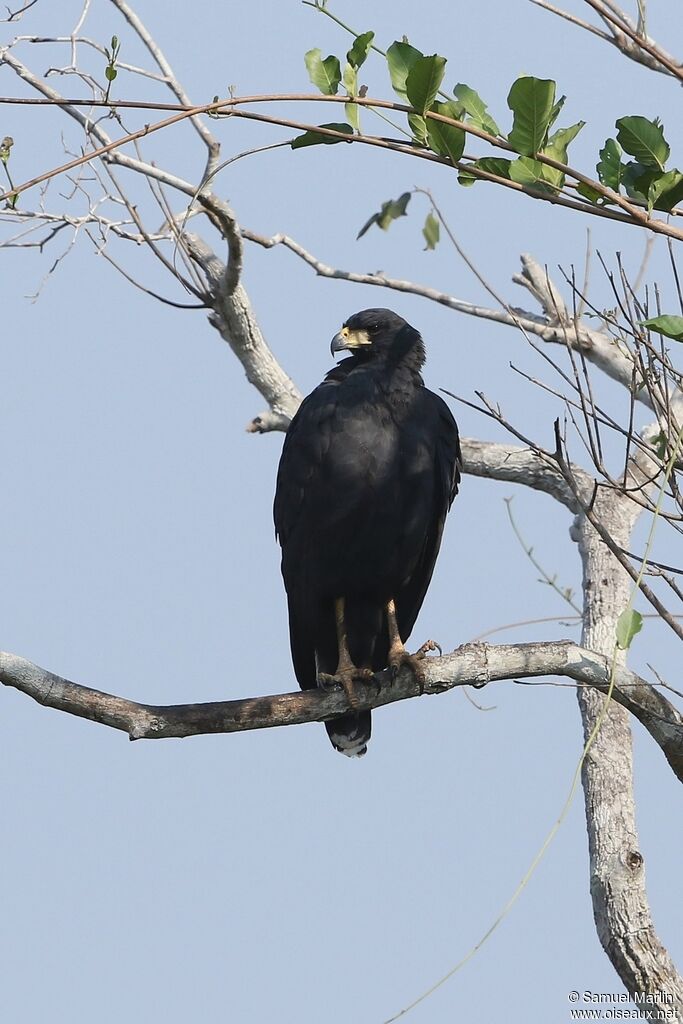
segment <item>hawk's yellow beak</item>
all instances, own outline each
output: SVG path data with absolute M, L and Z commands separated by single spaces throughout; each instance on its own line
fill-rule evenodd
M 363 330 L 351 330 L 345 326 L 333 337 L 331 345 L 331 352 L 333 355 L 339 351 L 348 350 L 353 350 L 371 345 L 372 343 L 367 331 Z

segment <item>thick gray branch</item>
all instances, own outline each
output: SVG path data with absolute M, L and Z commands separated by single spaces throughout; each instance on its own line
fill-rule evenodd
M 23 692 L 44 705 L 127 732 L 131 739 L 182 737 L 213 733 L 226 733 L 328 720 L 348 710 L 349 704 L 345 693 L 317 690 L 210 703 L 169 706 L 146 705 L 70 682 L 17 656 L 0 652 L 0 681 Z M 448 655 L 425 659 L 425 693 L 436 694 L 463 685 L 481 686 L 495 680 L 560 675 L 605 693 L 609 688 L 611 660 L 583 649 L 571 641 L 492 646 L 481 643 L 466 644 Z M 656 689 L 624 667 L 619 667 L 612 697 L 639 719 L 662 750 L 677 777 L 683 782 L 683 716 Z M 392 684 L 388 673 L 378 674 L 379 688 L 358 684 L 358 708 L 374 708 L 419 695 L 418 685 L 410 669 L 404 669 Z
M 462 438 L 461 443 L 464 473 L 479 477 L 524 485 L 548 494 L 576 513 L 580 507 L 578 500 L 562 476 L 556 464 L 544 458 L 542 454 L 531 449 L 468 438 Z M 588 494 L 591 482 L 588 475 L 577 467 L 573 468 Z
M 549 344 L 555 344 L 581 351 L 587 360 L 630 391 L 632 387 L 634 364 L 629 349 L 605 331 L 592 329 L 583 321 L 576 322 L 567 309 L 558 289 L 550 279 L 545 269 L 530 254 L 521 254 L 522 272 L 513 276 L 513 281 L 528 290 L 541 307 L 542 315 L 508 305 L 497 309 L 470 303 L 436 289 L 407 280 L 392 278 L 380 273 L 363 273 L 339 269 L 324 263 L 287 235 L 281 234 L 266 237 L 242 228 L 243 237 L 266 248 L 272 248 L 281 245 L 291 251 L 311 267 L 318 276 L 355 283 L 361 283 L 420 296 L 457 312 L 517 328 Z M 642 387 L 637 393 L 637 400 L 657 413 L 648 389 Z M 683 420 L 683 396 L 672 395 L 671 406 L 675 416 Z
M 202 269 L 209 285 L 213 310 L 208 319 L 229 345 L 244 368 L 247 378 L 268 403 L 268 409 L 254 419 L 247 429 L 253 432 L 266 432 L 272 430 L 286 430 L 302 399 L 300 391 L 278 362 L 263 336 L 247 292 L 239 281 L 239 272 L 241 268 L 241 243 L 237 223 L 228 207 L 214 196 L 202 196 L 201 203 L 210 209 L 215 221 L 222 216 L 222 230 L 228 243 L 229 253 L 228 265 L 224 264 L 202 238 L 193 234 L 184 234 L 184 241 L 192 257 Z
M 586 359 L 631 393 L 633 386 L 634 364 L 633 357 L 626 344 L 603 330 L 592 329 L 569 313 L 547 271 L 530 254 L 521 254 L 522 272 L 513 276 L 513 281 L 530 292 L 542 308 L 545 331 L 534 331 L 543 341 L 580 351 Z M 640 403 L 660 416 L 662 410 L 654 402 L 650 389 L 642 387 L 637 390 L 636 398 Z M 674 418 L 679 421 L 683 415 L 683 395 L 675 389 L 669 399 L 670 411 Z

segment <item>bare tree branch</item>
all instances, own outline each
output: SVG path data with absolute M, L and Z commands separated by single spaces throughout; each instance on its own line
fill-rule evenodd
M 611 11 L 601 4 L 585 2 L 596 11 L 608 27 L 609 33 L 601 30 L 580 18 L 563 10 L 544 0 L 531 0 L 532 3 L 593 34 L 614 46 L 627 57 L 653 71 L 681 79 L 681 64 L 657 43 L 646 35 L 639 26 L 634 26 L 632 20 L 619 8 L 613 5 Z
M 573 14 L 564 11 L 545 0 L 530 0 L 531 3 L 558 16 L 572 24 L 576 25 L 610 43 L 614 41 L 612 36 L 608 33 L 601 30 Z
M 38 3 L 38 0 L 27 0 L 27 2 L 20 8 L 12 12 L 10 8 L 6 5 L 5 6 L 8 13 L 8 17 L 0 20 L 3 22 L 15 22 L 20 20 L 25 12 Z
M 109 0 L 119 11 L 146 47 L 163 74 L 165 83 L 176 96 L 180 104 L 188 107 L 192 106 L 189 97 L 176 77 L 170 64 L 156 41 L 143 23 L 140 17 L 125 0 Z M 189 119 L 209 151 L 209 158 L 205 172 L 204 177 L 208 177 L 218 159 L 221 145 L 199 116 L 194 115 Z
M 169 706 L 146 705 L 70 682 L 17 656 L 0 651 L 0 681 L 24 693 L 43 705 L 129 733 L 131 739 L 156 739 L 244 731 L 328 720 L 350 709 L 345 692 L 316 690 L 218 702 Z M 436 694 L 460 686 L 483 686 L 492 681 L 555 675 L 566 677 L 606 693 L 610 687 L 611 659 L 587 651 L 571 641 L 563 641 L 496 646 L 480 643 L 467 644 L 444 656 L 424 660 L 426 694 Z M 677 778 L 683 782 L 683 716 L 659 691 L 626 668 L 619 667 L 613 692 L 614 699 L 638 718 L 662 750 Z M 357 709 L 375 708 L 419 695 L 419 685 L 410 669 L 403 669 L 392 683 L 389 671 L 377 674 L 378 686 L 357 684 Z
M 117 150 L 123 140 L 112 140 L 102 127 L 63 97 L 17 58 L 7 47 L 0 49 L 0 64 L 7 64 L 19 77 L 81 125 L 89 139 L 96 139 L 101 147 L 74 159 L 58 168 L 59 174 L 92 161 L 101 156 L 129 169 L 160 181 L 194 198 L 197 190 L 193 185 L 153 164 L 140 161 Z M 124 141 L 133 142 L 137 138 L 144 138 L 153 130 L 159 130 L 159 125 L 145 127 L 126 136 Z M 161 125 L 169 125 L 189 117 L 195 107 L 164 120 Z M 22 187 L 27 188 L 46 180 L 54 175 L 40 174 Z
M 214 215 L 222 217 L 232 258 L 227 266 L 219 260 L 205 241 L 196 235 L 188 234 L 184 236 L 189 252 L 205 273 L 211 290 L 213 311 L 209 318 L 211 323 L 228 343 L 242 365 L 249 381 L 265 399 L 269 408 L 251 421 L 247 428 L 251 432 L 261 433 L 273 430 L 285 430 L 303 398 L 297 387 L 280 365 L 264 339 L 246 291 L 239 281 L 239 267 L 235 268 L 235 260 L 241 265 L 241 245 L 238 226 L 227 206 L 214 196 L 202 196 L 202 203 L 210 206 Z
M 610 3 L 604 3 L 600 0 L 583 0 L 586 4 L 594 10 L 608 26 L 613 34 L 613 41 L 623 53 L 640 63 L 647 63 L 648 67 L 664 71 L 683 82 L 683 66 L 673 58 L 657 44 L 650 40 L 642 30 L 642 26 L 634 27 L 631 21 L 618 5 Z M 642 58 L 649 55 L 653 63 L 649 64 Z
M 605 331 L 590 328 L 583 321 L 577 323 L 567 309 L 556 286 L 549 277 L 547 271 L 529 254 L 521 254 L 522 272 L 513 275 L 513 282 L 527 289 L 541 305 L 543 316 L 515 307 L 510 307 L 512 312 L 502 309 L 495 309 L 467 302 L 433 288 L 410 281 L 392 278 L 380 273 L 363 273 L 339 269 L 322 262 L 297 242 L 282 233 L 267 237 L 242 227 L 242 237 L 266 248 L 282 245 L 313 268 L 318 276 L 356 283 L 368 284 L 401 292 L 417 295 L 464 314 L 519 328 L 549 344 L 561 345 L 564 349 L 568 345 L 581 352 L 612 379 L 631 391 L 633 378 L 633 361 L 628 349 Z M 638 393 L 638 400 L 655 411 L 650 393 L 642 388 Z M 683 414 L 683 396 L 673 396 L 680 405 Z
M 466 474 L 488 479 L 519 484 L 548 494 L 563 504 L 572 512 L 577 513 L 580 507 L 574 491 L 569 487 L 554 463 L 540 450 L 496 443 L 461 437 L 463 469 Z M 591 492 L 593 480 L 578 467 L 573 467 L 587 495 Z
M 123 167 L 176 188 L 184 194 L 199 201 L 228 244 L 228 263 L 220 260 L 202 238 L 195 234 L 183 234 L 183 241 L 193 260 L 202 270 L 210 287 L 213 310 L 210 321 L 228 343 L 243 365 L 248 379 L 267 400 L 269 408 L 254 419 L 247 429 L 256 432 L 263 432 L 274 429 L 285 429 L 301 400 L 301 394 L 274 357 L 263 337 L 247 293 L 239 282 L 242 264 L 242 242 L 236 219 L 230 207 L 216 196 L 201 189 L 154 165 L 107 149 L 114 146 L 106 132 L 78 109 L 64 102 L 62 97 L 16 58 L 11 52 L 7 51 L 3 55 L 7 64 L 25 81 L 44 95 L 58 102 L 64 111 L 100 142 L 107 158 Z M 136 225 L 150 247 L 154 249 L 152 237 L 146 233 L 135 205 L 130 202 L 114 177 L 115 183 Z M 162 69 L 169 74 L 169 87 L 186 99 L 181 87 L 172 76 L 169 65 L 164 63 Z M 210 162 L 216 153 L 210 133 L 201 136 L 210 148 Z M 158 250 L 153 250 L 175 277 L 179 275 Z M 113 0 L 121 10 L 131 13 L 127 5 Z M 161 51 L 157 51 L 154 57 L 163 62 Z M 185 112 L 170 119 L 188 116 Z M 146 133 L 142 130 L 137 135 L 143 137 Z

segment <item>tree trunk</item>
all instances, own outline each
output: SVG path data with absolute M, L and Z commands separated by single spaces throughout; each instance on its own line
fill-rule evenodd
M 683 982 L 653 927 L 646 889 L 644 860 L 639 848 L 633 789 L 632 741 L 628 713 L 612 701 L 583 765 L 582 773 L 590 856 L 590 888 L 597 932 L 601 943 L 628 992 L 644 1013 L 656 1006 L 677 1013 L 676 1020 L 683 1020 Z M 616 651 L 616 627 L 619 614 L 626 608 L 633 584 L 584 516 L 577 517 L 576 533 L 583 564 L 584 613 L 582 646 L 623 662 L 626 652 Z M 635 503 L 615 492 L 599 491 L 594 509 L 616 542 L 627 549 L 639 510 Z M 577 691 L 585 739 L 591 734 L 606 698 L 591 688 L 579 687 Z

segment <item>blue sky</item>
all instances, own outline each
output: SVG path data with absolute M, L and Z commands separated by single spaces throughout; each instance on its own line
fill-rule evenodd
M 12 1024 L 200 1020 L 380 1022 L 420 994 L 477 943 L 514 891 L 562 806 L 582 746 L 578 709 L 571 689 L 503 683 L 475 694 L 480 711 L 460 691 L 381 709 L 367 758 L 354 763 L 333 754 L 322 725 L 133 745 L 119 733 L 39 707 L 15 691 L 4 691 L 0 731 L 3 849 L 0 891 L 0 1014 Z M 76 681 L 151 703 L 217 700 L 295 689 L 271 505 L 282 434 L 254 437 L 243 428 L 264 405 L 203 313 L 165 307 L 129 285 L 82 237 L 44 281 L 67 236 L 44 251 L 3 251 L 0 453 L 7 480 L 2 505 L 2 647 Z M 410 278 L 488 305 L 486 293 L 449 247 L 425 254 L 420 229 L 428 208 L 415 197 L 410 217 L 356 241 L 357 230 L 382 202 L 415 185 L 431 188 L 465 250 L 509 302 L 528 304 L 510 280 L 524 251 L 553 267 L 583 266 L 587 238 L 610 262 L 618 250 L 635 271 L 645 244 L 637 232 L 480 187 L 460 190 L 445 170 L 351 146 L 263 153 L 229 166 L 215 184 L 245 226 L 265 234 L 286 232 L 328 264 Z M 568 97 L 562 123 L 587 120 L 572 160 L 589 171 L 617 116 L 660 114 L 680 166 L 675 83 L 628 63 L 609 47 L 520 0 L 448 7 L 429 0 L 419 6 L 339 1 L 333 10 L 386 45 L 405 33 L 420 49 L 448 56 L 447 82 L 464 81 L 479 90 L 504 125 L 508 87 L 519 73 L 555 78 Z M 428 348 L 427 383 L 469 397 L 483 389 L 527 432 L 550 443 L 558 404 L 510 371 L 510 360 L 536 376 L 545 370 L 517 333 L 405 296 L 317 278 L 293 254 L 247 246 L 244 279 L 267 340 L 304 392 L 330 368 L 329 339 L 348 315 L 369 305 L 389 304 L 421 330 Z M 568 1019 L 569 990 L 621 991 L 593 930 L 581 795 L 525 892 L 491 940 L 457 976 L 411 1014 L 415 1024 L 434 1024 L 469 1016 L 535 1024 Z M 206 102 L 232 85 L 241 94 L 306 91 L 305 50 L 345 53 L 349 40 L 329 20 L 294 1 L 228 6 L 197 0 L 189 11 L 142 0 L 135 4 L 193 99 Z M 514 488 L 466 478 L 449 521 L 435 578 L 412 639 L 434 636 L 450 649 L 496 626 L 565 613 L 562 601 L 541 583 L 510 530 L 503 500 Z M 660 752 L 636 726 L 636 792 L 654 920 L 664 944 L 681 960 L 680 794 Z M 3 107 L 0 135 L 13 135 L 12 176 L 21 181 L 60 163 L 82 143 L 76 127 L 49 112 Z M 567 513 L 545 497 L 517 491 L 514 512 L 536 555 L 567 586 L 581 578 Z M 204 155 L 184 127 L 149 141 L 146 154 L 197 181 Z M 81 5 L 36 5 L 18 26 L 2 26 L 5 40 L 20 34 L 69 34 Z M 679 659 L 663 627 L 649 621 L 632 654 L 636 668 L 650 662 L 675 685 Z M 215 124 L 225 156 L 289 137 L 285 130 L 226 120 Z M 112 5 L 96 0 L 84 30 L 90 37 L 122 39 L 122 59 L 143 60 Z M 144 252 L 119 246 L 117 255 L 142 283 L 182 302 L 187 298 Z M 652 32 L 673 52 L 683 52 L 676 3 L 651 3 Z M 564 620 L 501 633 L 505 641 L 579 635 Z M 24 45 L 15 51 L 39 71 L 68 61 L 67 50 Z M 453 409 L 466 436 L 504 437 L 490 422 L 463 407 Z M 657 242 L 647 275 L 671 295 L 665 245 Z M 120 75 L 118 96 L 161 98 L 158 87 Z M 386 72 L 378 60 L 366 68 L 370 94 L 390 95 Z M 48 209 L 63 209 L 68 182 L 53 181 L 44 200 Z M 3 95 L 26 94 L 12 73 L 1 69 Z M 608 303 L 607 285 L 594 269 L 595 304 Z M 74 77 L 52 78 L 70 96 L 84 89 Z M 604 386 L 605 400 L 624 403 L 615 387 Z

